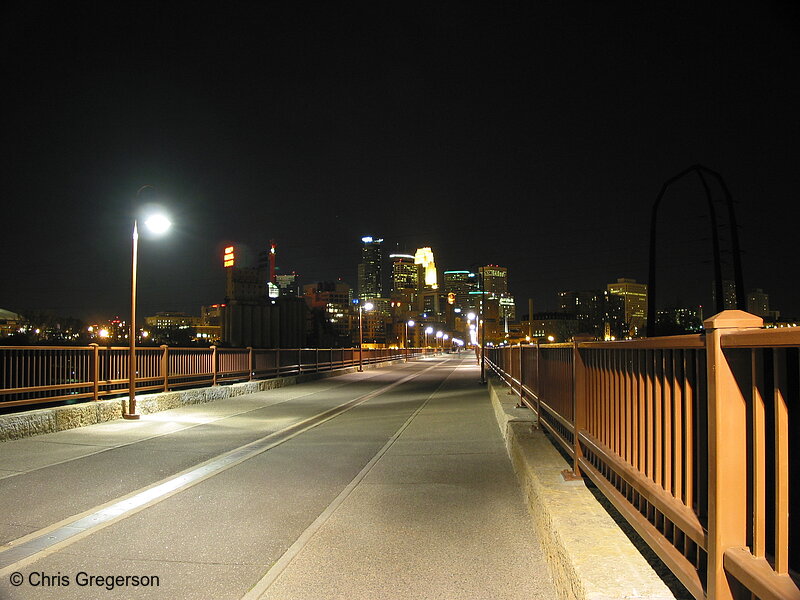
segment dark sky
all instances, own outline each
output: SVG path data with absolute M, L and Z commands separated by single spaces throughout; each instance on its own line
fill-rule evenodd
M 169 237 L 140 240 L 139 314 L 175 309 L 197 314 L 201 305 L 223 300 L 222 247 L 236 241 L 257 251 L 276 238 L 280 268 L 301 273 L 303 283 L 340 277 L 354 284 L 361 235 L 382 236 L 390 249 L 432 245 L 439 269 L 457 269 L 484 262 L 508 266 L 511 288 L 521 305 L 532 296 L 538 309 L 554 308 L 557 290 L 599 288 L 621 276 L 646 281 L 650 210 L 663 181 L 696 162 L 722 173 L 737 204 L 746 288 L 763 287 L 783 313 L 800 314 L 797 244 L 799 157 L 798 12 L 779 4 L 758 1 L 739 9 L 720 4 L 539 2 L 466 4 L 410 3 L 331 4 L 219 3 L 208 11 L 186 5 L 25 2 L 2 10 L 2 246 L 0 307 L 12 310 L 47 309 L 78 317 L 125 315 L 128 309 L 131 229 L 137 189 L 152 184 L 176 223 Z M 659 304 L 708 304 L 712 278 L 708 219 L 700 185 L 688 179 L 665 199 Z

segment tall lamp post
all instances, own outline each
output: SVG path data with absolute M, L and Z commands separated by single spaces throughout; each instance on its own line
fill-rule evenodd
M 359 303 L 359 363 L 358 372 L 363 372 L 363 311 L 369 311 L 373 309 L 374 305 L 369 302 L 365 303 Z
M 484 287 L 485 285 L 483 269 L 481 267 L 478 271 L 478 279 L 480 295 L 480 301 L 478 319 L 477 323 L 480 334 L 480 379 L 479 384 L 486 384 L 485 373 L 485 291 Z
M 443 336 L 443 332 L 440 330 L 436 332 L 436 337 L 439 348 L 441 349 L 443 344 L 442 340 Z
M 424 331 L 425 335 L 425 346 L 427 349 L 428 345 L 428 336 L 433 333 L 433 328 L 432 326 L 428 326 Z
M 123 418 L 131 420 L 139 419 L 141 414 L 137 413 L 136 400 L 136 375 L 137 371 L 136 356 L 136 300 L 137 278 L 138 246 L 138 222 L 134 218 L 132 241 L 131 309 L 130 313 L 129 344 L 129 396 L 128 411 L 123 414 Z M 152 232 L 158 234 L 166 232 L 171 226 L 169 219 L 164 214 L 156 214 L 147 218 L 144 225 Z M 144 186 L 137 192 L 137 197 L 141 194 L 142 190 L 151 186 Z
M 408 320 L 405 324 L 405 347 L 408 348 L 408 331 L 409 327 L 413 327 L 415 325 L 415 321 L 413 320 Z
M 409 361 L 408 356 L 408 331 L 409 327 L 413 327 L 415 324 L 414 320 L 408 319 L 405 324 L 405 358 L 407 363 Z

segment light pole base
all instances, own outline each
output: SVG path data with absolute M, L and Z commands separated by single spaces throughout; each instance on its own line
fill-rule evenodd
M 123 413 L 122 418 L 128 420 L 139 420 L 141 416 L 140 414 L 136 413 Z

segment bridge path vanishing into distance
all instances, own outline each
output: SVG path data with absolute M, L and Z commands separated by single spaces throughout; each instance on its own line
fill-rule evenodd
M 485 388 L 476 384 L 479 374 L 474 355 L 467 353 L 424 359 L 143 416 L 140 421 L 114 421 L 0 444 L 0 598 L 524 598 L 554 599 L 556 593 Z M 86 586 L 86 576 L 141 576 L 135 590 L 131 579 L 112 590 Z

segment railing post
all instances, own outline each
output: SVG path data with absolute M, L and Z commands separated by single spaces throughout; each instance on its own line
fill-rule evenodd
M 523 356 L 523 347 L 520 341 L 519 348 L 519 401 L 517 405 L 518 408 L 522 408 L 525 407 L 525 403 L 523 401 L 524 396 L 523 383 L 523 369 L 524 365 Z
M 579 345 L 582 340 L 577 335 L 573 342 L 572 354 L 573 362 L 572 376 L 573 382 L 572 406 L 573 410 L 573 450 L 574 454 L 573 461 L 573 477 L 578 478 L 582 476 L 580 469 L 579 462 L 582 457 L 582 449 L 580 443 L 580 432 L 586 428 L 586 377 L 585 366 Z
M 96 343 L 91 343 L 90 346 L 92 349 L 92 382 L 93 400 L 98 402 L 99 398 L 99 345 Z
M 541 351 L 539 343 L 537 339 L 535 346 L 535 389 L 533 389 L 536 397 L 536 427 L 539 428 L 539 422 L 541 411 L 540 405 L 541 391 L 540 369 L 541 359 Z
M 248 353 L 248 372 L 249 374 L 248 381 L 252 381 L 254 376 L 254 355 L 252 347 L 247 347 Z
M 163 380 L 163 391 L 166 392 L 168 391 L 169 372 L 169 364 L 168 345 L 161 345 L 162 352 L 161 363 L 161 373 Z
M 274 376 L 279 377 L 281 373 L 280 352 L 280 348 L 276 348 L 275 352 L 276 368 L 276 372 Z
M 315 368 L 315 372 L 319 372 L 320 370 L 319 353 L 319 349 L 317 346 L 315 354 L 315 364 L 316 362 Z
M 729 548 L 746 546 L 747 534 L 747 401 L 737 382 L 730 364 L 722 350 L 721 339 L 726 333 L 748 328 L 760 328 L 763 324 L 762 318 L 737 310 L 726 310 L 705 320 L 708 408 L 708 545 L 707 586 L 708 598 L 715 600 L 732 600 L 734 596 L 723 566 L 724 551 Z
M 217 357 L 218 359 L 217 350 L 217 346 L 211 346 L 212 354 L 212 387 L 217 385 L 218 368 L 218 364 Z

